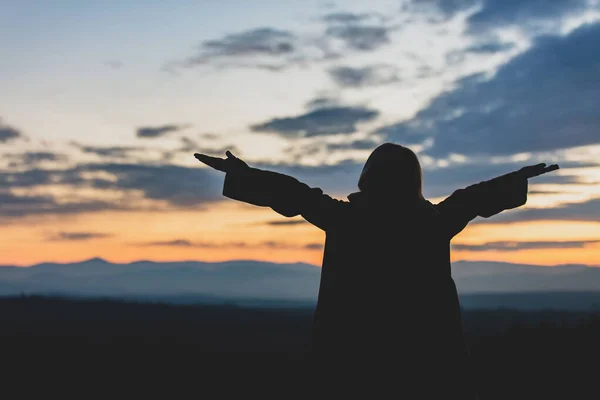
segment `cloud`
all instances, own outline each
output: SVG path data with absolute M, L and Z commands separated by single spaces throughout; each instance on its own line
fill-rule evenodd
M 258 248 L 281 249 L 305 249 L 314 250 L 323 248 L 323 244 L 318 243 L 298 244 L 294 244 L 285 242 L 273 241 L 266 241 L 258 243 L 236 242 L 224 242 L 220 243 L 210 242 L 196 242 L 185 239 L 175 239 L 173 240 L 138 243 L 137 246 L 153 246 L 176 247 L 203 248 L 219 249 L 232 248 Z
M 25 153 L 11 154 L 5 154 L 4 157 L 6 159 L 11 160 L 11 167 L 19 166 L 32 167 L 44 162 L 48 161 L 53 162 L 62 162 L 68 159 L 65 155 L 49 152 L 23 152 Z
M 350 67 L 346 66 L 336 67 L 329 70 L 329 73 L 333 79 L 339 86 L 346 87 L 359 88 L 369 86 L 375 86 L 393 83 L 399 81 L 398 72 L 396 67 L 389 65 L 371 65 L 373 66 L 359 67 Z
M 295 35 L 288 31 L 280 30 L 266 27 L 262 27 L 238 33 L 227 35 L 220 39 L 206 41 L 202 43 L 202 49 L 207 53 L 203 53 L 205 57 L 233 56 L 246 55 L 255 55 L 260 54 L 273 55 L 288 54 L 294 51 L 294 43 Z
M 551 23 L 556 23 L 568 16 L 580 14 L 591 7 L 589 0 L 559 0 L 555 1 L 535 0 L 414 0 L 408 10 L 434 11 L 441 14 L 445 18 L 449 18 L 460 12 L 472 11 L 467 20 L 468 32 L 474 35 L 489 33 L 495 29 L 510 26 L 517 26 L 532 33 L 540 31 L 548 31 L 557 26 Z
M 98 172 L 105 172 L 114 176 L 115 180 L 108 180 L 100 183 L 99 188 L 107 188 L 125 191 L 133 190 L 142 192 L 146 199 L 167 201 L 169 205 L 176 207 L 196 207 L 208 203 L 222 200 L 221 190 L 222 182 L 222 175 L 205 168 L 192 168 L 169 165 L 102 164 L 91 164 L 79 168 L 79 171 Z
M 491 41 L 485 41 L 474 44 L 464 49 L 451 51 L 446 54 L 445 58 L 447 63 L 451 65 L 464 62 L 466 57 L 471 54 L 486 55 L 505 52 L 515 48 L 515 43 L 503 42 L 496 40 Z
M 324 249 L 324 245 L 320 243 L 313 243 L 305 245 L 304 244 L 304 248 L 310 250 L 322 250 Z
M 363 107 L 337 106 L 339 107 L 329 107 L 317 109 L 301 115 L 293 117 L 275 118 L 269 121 L 251 126 L 251 130 L 255 132 L 261 132 L 274 133 L 288 137 L 309 137 L 340 134 L 348 134 L 356 132 L 356 125 L 361 122 L 366 122 L 374 119 L 379 115 L 379 111 Z
M 523 162 L 492 163 L 487 159 L 451 164 L 445 168 L 426 165 L 422 159 L 423 169 L 424 195 L 427 199 L 448 196 L 458 189 L 514 171 L 526 165 L 535 164 L 540 160 L 533 158 L 531 160 Z M 325 193 L 344 199 L 347 194 L 358 190 L 357 183 L 367 157 L 363 160 L 349 159 L 336 164 L 311 166 L 307 165 L 294 165 L 263 163 L 251 163 L 252 166 L 290 175 L 311 186 L 323 189 Z M 562 183 L 578 183 L 577 175 L 570 175 L 550 177 L 552 173 L 532 179 L 532 184 Z M 591 164 L 572 162 L 560 162 L 562 174 L 572 168 L 582 168 Z M 345 143 L 333 144 L 341 150 L 345 148 Z M 370 142 L 359 140 L 355 141 L 367 147 Z M 363 150 L 373 149 L 378 145 L 373 143 L 372 146 Z M 352 149 L 357 149 L 360 145 L 355 144 Z M 352 146 L 352 142 L 348 142 L 347 146 Z
M 224 200 L 221 193 L 223 178 L 221 174 L 206 168 L 192 168 L 168 165 L 102 163 L 96 164 L 82 164 L 68 169 L 33 169 L 22 171 L 0 172 L 0 187 L 15 189 L 33 189 L 37 190 L 57 185 L 74 189 L 90 188 L 102 191 L 119 192 L 125 196 L 121 200 L 103 201 L 83 199 L 68 202 L 52 196 L 18 196 L 10 192 L 2 192 L 0 214 L 7 216 L 24 216 L 34 214 L 56 214 L 88 212 L 111 210 L 149 209 L 163 211 L 175 208 L 182 209 L 200 209 L 208 204 Z M 143 199 L 161 202 L 153 206 L 147 204 L 142 207 L 126 195 L 138 194 Z
M 382 142 L 377 138 L 373 137 L 371 138 L 350 140 L 346 140 L 339 142 L 332 143 L 321 140 L 316 141 L 312 139 L 309 143 L 303 144 L 295 144 L 284 149 L 284 152 L 292 157 L 295 163 L 299 163 L 305 157 L 316 156 L 314 155 L 320 154 L 323 156 L 328 157 L 335 154 L 336 152 L 357 150 L 359 151 L 375 149 Z
M 358 23 L 367 20 L 376 15 L 371 13 L 362 13 L 340 12 L 335 12 L 327 14 L 322 17 L 323 21 L 330 23 L 341 23 L 345 24 L 354 23 Z
M 326 31 L 326 35 L 330 37 L 342 40 L 349 49 L 361 51 L 370 51 L 375 50 L 385 45 L 390 43 L 389 33 L 391 29 L 383 26 L 344 25 L 340 26 L 331 26 Z
M 571 203 L 551 208 L 541 208 L 517 209 L 502 213 L 489 219 L 479 219 L 473 222 L 491 224 L 500 223 L 519 222 L 535 220 L 573 221 L 600 222 L 600 198 L 596 198 L 591 200 L 579 203 Z
M 194 247 L 194 245 L 191 241 L 183 239 L 174 239 L 176 240 L 165 241 L 161 241 L 149 242 L 141 244 L 141 246 L 156 246 L 177 247 Z
M 273 71 L 279 71 L 294 63 L 298 62 L 304 59 L 301 39 L 289 31 L 268 27 L 260 27 L 240 32 L 228 34 L 220 38 L 202 42 L 197 54 L 177 64 L 184 67 L 191 67 L 212 64 L 222 67 L 232 66 L 246 68 L 255 68 Z
M 49 215 L 66 215 L 120 209 L 115 204 L 107 202 L 94 200 L 83 200 L 76 202 L 59 202 L 53 196 L 31 195 L 17 195 L 7 190 L 0 190 L 0 204 L 3 204 L 0 208 L 0 217 L 13 218 L 18 218 L 30 216 Z
M 48 240 L 51 241 L 84 241 L 92 239 L 103 238 L 114 236 L 112 234 L 92 232 L 60 232 L 55 235 L 50 237 Z
M 584 240 L 580 241 L 541 241 L 519 242 L 497 241 L 474 245 L 468 244 L 452 244 L 452 249 L 460 251 L 501 251 L 508 252 L 513 251 L 537 249 L 578 248 L 582 248 L 592 244 L 600 243 L 600 240 Z
M 162 68 L 169 72 L 175 72 L 180 68 L 187 68 L 210 65 L 219 69 L 232 68 L 250 68 L 278 72 L 293 66 L 305 66 L 311 63 L 325 62 L 341 58 L 350 53 L 374 50 L 390 42 L 389 33 L 397 28 L 384 25 L 388 18 L 376 13 L 332 12 L 318 19 L 325 24 L 322 32 L 310 34 L 298 34 L 288 30 L 264 26 L 227 34 L 220 37 L 202 42 L 194 55 L 183 60 L 168 63 Z
M 344 195 L 357 190 L 357 183 L 365 161 L 345 160 L 336 164 L 312 166 L 302 165 L 293 165 L 262 163 L 256 163 L 252 166 L 271 170 L 292 176 L 312 187 L 319 187 L 329 194 L 336 195 Z
M 8 142 L 13 140 L 19 138 L 23 137 L 22 133 L 18 130 L 10 126 L 3 123 L 1 119 L 0 120 L 0 144 Z
M 360 139 L 352 141 L 339 143 L 328 143 L 325 145 L 326 151 L 330 152 L 334 151 L 345 150 L 373 150 L 382 143 L 373 139 Z
M 467 21 L 471 32 L 478 33 L 492 29 L 509 25 L 514 25 L 531 29 L 536 29 L 542 27 L 545 23 L 571 15 L 580 13 L 588 8 L 588 0 L 567 0 L 553 1 L 531 0 L 485 0 L 481 9 L 469 17 Z
M 337 107 L 341 105 L 339 100 L 335 98 L 329 97 L 318 97 L 313 99 L 306 103 L 306 108 L 309 110 L 314 110 L 324 108 L 330 108 Z
M 264 224 L 270 226 L 288 226 L 303 225 L 307 223 L 307 221 L 303 219 L 299 220 L 293 219 L 295 220 L 274 220 L 265 222 Z
M 516 45 L 513 43 L 504 42 L 496 41 L 487 42 L 479 43 L 470 46 L 464 51 L 472 53 L 481 53 L 485 54 L 502 52 L 513 49 Z
M 184 126 L 176 125 L 166 125 L 154 127 L 141 127 L 136 130 L 137 137 L 144 138 L 153 138 L 160 137 L 172 132 L 178 131 L 184 128 Z
M 449 195 L 456 190 L 483 181 L 517 170 L 526 165 L 532 165 L 545 161 L 533 158 L 528 161 L 493 163 L 488 160 L 484 159 L 461 163 L 453 164 L 446 167 L 439 167 L 423 166 L 423 189 L 425 197 L 437 197 Z M 572 175 L 568 174 L 569 169 L 583 168 L 594 164 L 575 162 L 568 162 L 564 161 L 559 163 L 561 167 L 562 175 L 551 173 L 534 178 L 530 181 L 530 185 L 537 184 L 566 184 L 579 183 L 577 175 Z
M 94 154 L 99 157 L 112 158 L 125 159 L 130 157 L 132 152 L 141 151 L 147 150 L 143 147 L 127 146 L 110 146 L 106 147 L 100 146 L 95 146 L 81 145 L 76 143 L 72 143 L 76 146 L 83 152 L 86 153 Z
M 472 75 L 457 82 L 456 88 L 440 95 L 412 119 L 382 128 L 376 133 L 385 134 L 389 140 L 410 144 L 421 143 L 428 138 L 434 138 L 434 146 L 427 151 L 432 157 L 442 157 L 452 153 L 471 155 L 508 155 L 516 153 L 550 151 L 600 143 L 600 119 L 595 102 L 600 96 L 600 82 L 597 78 L 600 54 L 597 50 L 597 44 L 600 39 L 600 24 L 583 26 L 565 37 L 544 36 L 537 39 L 531 49 L 514 58 L 500 68 L 494 76 L 489 78 L 482 74 Z

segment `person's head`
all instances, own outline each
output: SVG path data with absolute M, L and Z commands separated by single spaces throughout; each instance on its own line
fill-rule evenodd
M 413 200 L 422 199 L 422 172 L 420 164 L 416 154 L 408 148 L 397 144 L 389 143 L 384 143 L 376 148 L 368 158 L 363 168 L 358 184 L 359 191 L 376 196 L 390 196 L 399 197 L 405 200 Z

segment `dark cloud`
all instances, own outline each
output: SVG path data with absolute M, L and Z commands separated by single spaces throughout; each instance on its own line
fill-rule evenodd
M 377 13 L 360 13 L 338 12 L 325 15 L 323 18 L 328 24 L 325 34 L 326 39 L 330 39 L 339 40 L 343 42 L 347 49 L 358 51 L 371 51 L 390 43 L 389 33 L 396 28 L 383 25 L 385 18 Z
M 526 162 L 491 163 L 487 160 L 480 160 L 468 163 L 454 164 L 444 168 L 436 168 L 428 166 L 423 166 L 423 190 L 425 198 L 436 198 L 448 196 L 458 189 L 514 171 L 526 165 L 538 164 L 539 160 L 533 160 Z M 357 190 L 357 182 L 367 157 L 363 160 L 348 160 L 332 165 L 309 166 L 305 165 L 292 165 L 265 163 L 252 163 L 251 165 L 256 167 L 290 175 L 311 186 L 322 188 L 324 192 L 342 199 L 348 194 Z M 554 183 L 558 184 L 579 183 L 576 175 L 555 176 L 551 174 L 530 179 L 530 189 L 537 184 Z M 562 174 L 573 168 L 581 168 L 597 164 L 571 162 L 560 162 Z M 376 145 L 370 148 L 374 149 Z
M 312 250 L 322 250 L 324 249 L 324 245 L 320 243 L 312 243 L 304 246 L 305 249 Z
M 375 86 L 388 84 L 399 81 L 398 72 L 396 67 L 389 65 L 373 65 L 359 68 L 344 66 L 336 67 L 329 70 L 330 75 L 337 84 L 343 87 L 350 87 L 357 88 L 369 86 Z
M 219 69 L 232 68 L 250 68 L 278 72 L 293 66 L 305 66 L 311 63 L 325 62 L 341 58 L 344 52 L 367 51 L 376 49 L 390 42 L 390 32 L 397 28 L 385 26 L 386 18 L 378 13 L 363 13 L 335 12 L 320 17 L 325 24 L 324 31 L 318 35 L 298 35 L 290 31 L 271 27 L 261 27 L 239 32 L 227 34 L 219 38 L 202 42 L 196 54 L 182 61 L 167 63 L 163 69 L 174 73 L 178 68 L 211 65 Z
M 142 192 L 146 199 L 167 201 L 172 207 L 194 207 L 201 206 L 206 203 L 222 200 L 221 189 L 223 177 L 218 173 L 204 168 L 190 168 L 171 165 L 145 165 L 123 164 L 91 164 L 79 168 L 79 171 L 98 172 L 106 172 L 114 176 L 116 180 L 100 182 L 99 188 L 108 188 L 125 191 L 133 190 Z M 98 185 L 96 180 L 92 185 Z
M 307 223 L 305 219 L 298 220 L 294 219 L 292 220 L 278 220 L 268 221 L 264 223 L 265 225 L 274 226 L 288 226 L 303 225 Z
M 178 131 L 184 128 L 184 126 L 176 125 L 166 125 L 154 127 L 142 127 L 138 128 L 136 133 L 137 137 L 146 138 L 153 138 L 160 137 L 172 132 Z
M 309 156 L 313 156 L 320 153 L 324 155 L 331 155 L 331 154 L 339 151 L 356 150 L 372 150 L 380 144 L 382 143 L 375 138 L 369 138 L 367 139 L 360 139 L 349 141 L 351 140 L 335 143 L 328 143 L 324 141 L 311 141 L 311 143 L 303 144 L 301 145 L 297 144 L 289 147 L 284 150 L 287 154 L 291 155 L 297 164 L 302 158 Z
M 357 190 L 357 182 L 363 167 L 364 161 L 346 160 L 337 164 L 314 166 L 261 163 L 253 164 L 258 168 L 270 169 L 271 170 L 293 176 L 312 187 L 318 187 L 332 195 L 341 195 L 341 198 L 350 193 Z
M 481 224 L 486 223 L 490 224 L 499 223 L 520 222 L 524 221 L 541 220 L 567 221 L 600 222 L 600 198 L 596 198 L 585 202 L 577 203 L 571 203 L 555 207 L 549 208 L 516 209 L 509 212 L 504 212 L 488 219 L 478 219 L 474 222 Z
M 32 167 L 44 162 L 48 161 L 53 162 L 63 162 L 67 160 L 67 157 L 64 155 L 51 152 L 24 152 L 26 153 L 10 154 L 5 154 L 4 158 L 11 161 L 10 165 L 14 167 Z
M 47 240 L 52 241 L 84 241 L 93 239 L 104 238 L 113 236 L 112 234 L 93 232 L 60 232 L 53 236 L 52 236 Z
M 34 188 L 55 185 L 60 185 L 75 188 L 91 188 L 101 190 L 116 190 L 124 193 L 133 192 L 141 193 L 145 199 L 163 201 L 169 206 L 157 206 L 156 210 L 167 210 L 171 208 L 187 208 L 194 209 L 201 208 L 208 203 L 222 201 L 222 186 L 223 178 L 220 173 L 206 168 L 192 168 L 169 165 L 129 164 L 104 163 L 102 164 L 86 164 L 67 169 L 34 169 L 16 172 L 0 172 L 0 187 L 21 188 Z M 43 196 L 23 197 L 7 194 L 4 203 L 0 202 L 4 215 L 23 216 L 29 214 L 55 214 L 122 209 L 136 209 L 137 205 L 129 201 L 115 202 L 90 201 L 84 200 L 76 204 L 65 204 L 52 197 Z M 110 174 L 110 177 L 90 177 L 99 174 Z M 11 203 L 15 207 L 7 209 L 7 203 Z
M 205 52 L 205 57 L 229 56 L 252 55 L 256 55 L 260 54 L 273 55 L 288 54 L 294 51 L 294 43 L 295 35 L 288 31 L 280 30 L 266 27 L 249 30 L 244 32 L 227 35 L 220 39 L 206 41 L 202 43 L 202 48 Z
M 323 21 L 330 23 L 339 23 L 346 24 L 363 22 L 364 20 L 368 20 L 375 15 L 371 13 L 362 13 L 340 12 L 333 12 L 335 13 L 330 13 L 323 16 Z
M 447 167 L 423 167 L 423 189 L 425 197 L 437 197 L 450 195 L 455 190 L 517 170 L 528 165 L 533 165 L 543 161 L 532 159 L 533 160 L 522 162 L 514 162 L 492 163 L 486 160 L 480 160 L 473 162 L 454 164 Z M 530 187 L 536 184 L 562 184 L 579 183 L 577 175 L 568 174 L 569 169 L 596 166 L 596 164 L 583 163 L 577 162 L 560 162 L 561 170 L 564 175 L 559 175 L 556 173 L 551 173 L 533 178 L 529 182 Z
M 476 245 L 462 244 L 452 244 L 452 249 L 460 251 L 502 251 L 506 252 L 523 250 L 540 249 L 553 249 L 578 248 L 582 248 L 592 244 L 600 243 L 600 240 L 584 240 L 582 241 L 541 241 L 519 242 L 496 241 Z
M 371 139 L 361 139 L 348 142 L 336 143 L 327 143 L 325 146 L 326 150 L 330 152 L 332 151 L 345 150 L 374 150 L 381 142 Z
M 75 144 L 82 152 L 87 153 L 94 154 L 99 157 L 112 158 L 126 159 L 130 157 L 132 152 L 147 150 L 143 147 L 127 146 L 110 146 L 106 147 L 98 146 L 90 146 Z
M 230 66 L 255 68 L 273 71 L 278 71 L 285 68 L 296 60 L 301 59 L 299 39 L 292 32 L 268 27 L 262 27 L 241 32 L 229 34 L 217 39 L 204 41 L 201 45 L 198 54 L 184 61 L 183 66 L 190 67 L 215 63 L 222 67 Z M 256 61 L 261 57 L 269 61 Z
M 445 17 L 450 17 L 457 13 L 468 9 L 480 3 L 478 0 L 411 0 L 413 1 L 403 3 L 402 7 L 402 11 L 407 12 L 412 12 L 416 11 L 421 12 L 431 12 L 440 13 Z
M 149 242 L 141 244 L 139 245 L 144 246 L 153 246 L 151 247 L 157 246 L 178 247 L 193 247 L 195 246 L 191 241 L 183 239 L 174 239 L 176 240 L 165 241 L 161 241 Z
M 516 45 L 512 43 L 498 41 L 488 41 L 486 42 L 476 43 L 462 50 L 451 51 L 445 55 L 446 61 L 450 65 L 463 62 L 469 54 L 482 54 L 486 55 L 503 52 L 513 49 Z
M 269 121 L 251 126 L 251 130 L 255 132 L 263 132 L 276 133 L 283 136 L 292 137 L 309 137 L 340 134 L 347 134 L 356 132 L 356 125 L 361 122 L 366 122 L 374 119 L 379 115 L 378 111 L 363 107 L 344 107 L 340 106 L 322 108 L 311 111 L 305 114 L 293 117 L 276 118 Z
M 340 102 L 338 99 L 330 97 L 318 97 L 313 99 L 306 103 L 306 108 L 309 110 L 314 110 L 324 108 L 331 108 L 340 106 Z
M 53 215 L 66 215 L 109 210 L 113 210 L 120 209 L 117 205 L 107 202 L 91 200 L 82 200 L 78 202 L 60 202 L 56 199 L 50 196 L 30 195 L 17 195 L 6 190 L 0 191 L 0 217 L 11 218 L 18 218 L 30 216 Z
M 516 45 L 512 43 L 493 41 L 491 42 L 487 42 L 475 44 L 467 48 L 465 52 L 476 53 L 483 53 L 485 54 L 502 52 L 513 49 Z
M 560 0 L 556 1 L 540 0 L 485 0 L 481 9 L 477 12 L 469 17 L 467 22 L 471 31 L 475 33 L 488 30 L 491 28 L 513 25 L 535 29 L 545 22 L 555 20 L 566 16 L 580 13 L 588 7 L 588 0 Z
M 326 31 L 326 35 L 343 41 L 347 47 L 353 50 L 364 51 L 372 51 L 390 43 L 389 33 L 391 29 L 383 26 L 348 25 L 342 25 L 338 26 L 330 26 Z
M 281 249 L 322 249 L 324 245 L 316 243 L 312 243 L 300 245 L 276 241 L 267 241 L 256 244 L 254 244 L 243 242 L 227 242 L 223 243 L 205 242 L 196 242 L 185 239 L 173 239 L 175 240 L 149 242 L 136 244 L 139 246 L 154 246 L 177 247 L 202 248 L 220 249 L 225 248 L 258 248 Z
M 475 34 L 486 33 L 494 29 L 514 25 L 534 32 L 548 29 L 548 24 L 562 19 L 567 16 L 581 13 L 589 7 L 589 0 L 558 0 L 554 1 L 544 0 L 413 0 L 413 4 L 408 8 L 414 10 L 436 11 L 446 18 L 451 17 L 457 13 L 472 9 L 476 11 L 467 18 L 468 32 Z
M 8 142 L 13 140 L 19 138 L 23 137 L 22 133 L 18 130 L 10 126 L 3 123 L 1 119 L 0 120 L 0 144 Z
M 597 78 L 600 59 L 597 44 L 600 39 L 600 24 L 583 26 L 565 37 L 540 37 L 530 50 L 514 58 L 499 69 L 491 80 L 480 74 L 461 79 L 454 90 L 441 94 L 417 114 L 413 119 L 383 128 L 377 133 L 386 134 L 389 140 L 410 144 L 420 143 L 429 137 L 434 137 L 435 144 L 427 153 L 438 158 L 450 153 L 492 155 L 507 155 L 515 153 L 549 151 L 600 143 L 600 115 L 597 111 L 596 101 L 600 96 L 600 82 Z

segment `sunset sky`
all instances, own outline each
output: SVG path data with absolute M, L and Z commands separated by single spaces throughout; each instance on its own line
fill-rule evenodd
M 223 174 L 204 167 L 192 155 L 196 152 L 222 156 L 227 149 L 253 166 L 290 174 L 340 199 L 357 190 L 356 183 L 365 158 L 378 144 L 389 141 L 415 149 L 424 168 L 424 193 L 434 204 L 458 189 L 538 162 L 559 163 L 561 170 L 530 180 L 528 205 L 487 219 L 478 218 L 452 241 L 453 260 L 494 260 L 545 265 L 576 264 L 600 265 L 600 0 L 481 0 L 333 1 L 289 0 L 152 1 L 0 0 L 0 238 L 0 264 L 25 266 L 46 261 L 69 262 L 98 257 L 117 262 L 140 260 L 203 260 L 254 259 L 281 262 L 301 261 L 321 265 L 324 232 L 298 218 L 287 219 L 266 208 L 253 207 L 222 197 Z

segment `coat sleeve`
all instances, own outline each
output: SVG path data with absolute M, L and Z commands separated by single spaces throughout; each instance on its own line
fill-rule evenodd
M 456 191 L 444 200 L 435 206 L 442 217 L 444 229 L 450 238 L 461 232 L 469 222 L 478 216 L 488 218 L 505 210 L 513 209 L 524 205 L 527 200 L 528 182 L 527 178 L 517 172 L 512 172 L 493 179 L 481 182 Z
M 290 176 L 270 171 L 249 167 L 240 167 L 226 173 L 223 189 L 223 195 L 232 199 L 259 206 L 269 207 L 283 216 L 292 217 L 300 215 L 312 224 L 326 231 L 339 218 L 346 202 L 334 199 L 326 194 L 319 188 L 312 188 Z

